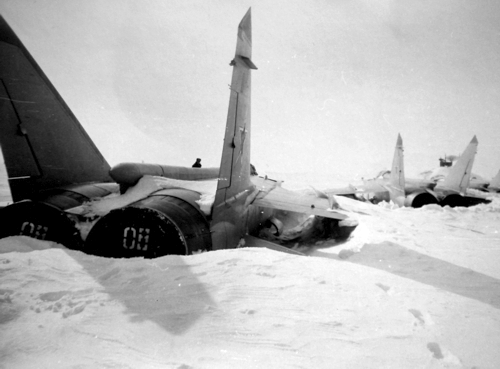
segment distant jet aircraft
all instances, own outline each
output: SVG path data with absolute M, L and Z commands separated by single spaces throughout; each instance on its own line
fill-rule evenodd
M 220 168 L 197 168 L 123 162 L 111 169 L 69 108 L 6 22 L 0 17 L 0 140 L 14 203 L 0 210 L 0 238 L 15 235 L 25 235 L 39 239 L 56 241 L 69 247 L 104 256 L 119 257 L 155 257 L 167 254 L 185 254 L 250 245 L 264 246 L 284 251 L 289 249 L 250 237 L 267 229 L 282 244 L 294 238 L 303 240 L 313 234 L 331 238 L 347 238 L 358 224 L 339 209 L 333 209 L 332 198 L 300 195 L 282 188 L 279 182 L 251 174 L 250 154 L 251 126 L 250 112 L 251 70 L 257 69 L 252 60 L 251 9 L 239 23 L 235 56 L 230 64 L 233 68 L 227 121 Z M 214 183 L 214 194 L 207 210 L 202 208 L 200 185 Z M 86 223 L 82 209 L 98 208 L 109 203 L 115 204 L 114 209 L 103 214 L 95 213 Z M 288 237 L 280 237 L 288 231 Z
M 424 179 L 438 183 L 440 181 L 444 180 L 450 171 L 454 161 L 456 162 L 458 157 L 453 156 L 453 160 L 446 160 L 440 159 L 440 166 L 432 170 L 426 171 L 421 174 Z M 489 184 L 489 181 L 476 174 L 471 173 L 470 177 L 469 186 L 468 188 L 486 192 Z
M 391 170 L 381 172 L 373 179 L 363 180 L 363 184 L 351 187 L 355 190 L 355 197 L 366 199 L 374 203 L 385 201 L 391 201 L 400 206 L 407 206 L 417 208 L 429 204 L 438 202 L 433 195 L 427 192 L 436 186 L 433 181 L 405 178 L 404 169 L 403 147 L 401 135 L 398 135 Z M 345 190 L 340 192 L 346 194 Z
M 490 192 L 500 192 L 500 169 L 499 171 L 494 178 L 493 177 L 488 186 L 487 189 Z
M 422 179 L 405 179 L 404 168 L 404 160 L 402 138 L 398 135 L 392 166 L 390 173 L 383 173 L 373 180 L 365 180 L 362 185 L 355 187 L 352 193 L 359 197 L 363 194 L 369 194 L 369 200 L 376 203 L 382 201 L 391 201 L 400 206 L 412 207 L 417 208 L 431 204 L 448 205 L 452 207 L 459 206 L 471 206 L 480 203 L 489 203 L 490 201 L 481 197 L 466 195 L 466 191 L 469 185 L 471 170 L 477 148 L 478 140 L 474 137 L 465 151 L 450 170 L 448 175 L 440 182 Z M 347 191 L 334 191 L 325 191 L 329 193 L 348 195 Z
M 468 188 L 471 189 L 478 190 L 484 192 L 488 192 L 488 187 L 490 182 L 487 180 L 478 175 L 473 174 L 472 172 Z
M 462 206 L 466 207 L 476 205 L 482 203 L 487 203 L 492 202 L 483 197 L 475 196 L 467 193 L 467 191 L 470 187 L 470 182 L 473 164 L 477 150 L 478 141 L 475 135 L 464 152 L 450 169 L 449 173 L 442 181 L 438 181 L 434 190 L 439 200 L 440 205 L 444 206 L 448 205 L 453 207 L 458 206 Z

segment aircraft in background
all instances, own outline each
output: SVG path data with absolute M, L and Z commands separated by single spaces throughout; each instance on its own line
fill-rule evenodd
M 459 158 L 455 156 L 446 156 L 446 154 L 444 159 L 440 158 L 440 167 L 421 173 L 422 178 L 430 181 L 437 182 L 444 180 L 449 173 L 454 163 Z M 489 185 L 489 181 L 476 174 L 471 173 L 470 177 L 469 186 L 468 188 L 486 192 Z
M 357 221 L 350 219 L 341 209 L 335 209 L 333 199 L 321 196 L 301 195 L 282 188 L 279 182 L 251 174 L 250 154 L 251 128 L 250 110 L 251 70 L 257 69 L 252 60 L 251 9 L 239 23 L 235 56 L 230 64 L 233 68 L 228 114 L 220 168 L 199 168 L 133 163 L 122 163 L 111 169 L 69 108 L 6 22 L 0 16 L 0 140 L 14 203 L 0 210 L 0 237 L 23 235 L 57 242 L 92 254 L 115 257 L 156 257 L 167 254 L 190 254 L 203 251 L 233 248 L 251 244 L 282 250 L 288 249 L 263 240 L 256 241 L 252 236 L 268 230 L 279 244 L 316 237 L 346 239 L 357 226 Z M 207 196 L 204 189 L 213 185 L 212 200 Z
M 338 193 L 334 190 L 326 190 L 327 193 L 354 196 L 359 199 L 368 197 L 369 201 L 376 203 L 383 201 L 391 201 L 399 206 L 419 208 L 425 205 L 436 204 L 443 206 L 448 205 L 452 207 L 461 206 L 470 206 L 482 203 L 489 203 L 490 201 L 482 197 L 467 195 L 466 192 L 469 185 L 471 171 L 478 144 L 477 137 L 473 138 L 462 155 L 450 169 L 449 173 L 441 182 L 423 179 L 405 179 L 403 145 L 401 135 L 398 135 L 391 171 L 382 172 L 377 178 L 370 180 L 365 180 L 361 186 L 352 186 L 354 190 L 350 195 L 343 190 Z
M 488 186 L 487 189 L 488 192 L 500 192 L 500 169 L 499 171 L 494 178 L 493 177 Z
M 426 180 L 405 178 L 404 169 L 403 145 L 401 135 L 398 133 L 391 170 L 380 172 L 374 179 L 363 180 L 363 183 L 357 186 L 352 186 L 355 191 L 352 195 L 361 200 L 367 200 L 375 204 L 384 201 L 389 202 L 391 201 L 399 206 L 405 206 L 418 208 L 425 205 L 438 202 L 436 198 L 430 192 L 435 186 L 435 182 Z M 335 190 L 328 190 L 325 192 L 337 194 Z M 341 191 L 344 195 L 346 191 Z
M 483 203 L 487 203 L 492 202 L 483 197 L 475 196 L 467 193 L 467 191 L 470 186 L 470 182 L 473 164 L 477 150 L 478 141 L 475 135 L 463 153 L 451 168 L 447 176 L 442 180 L 437 182 L 434 192 L 436 193 L 439 200 L 439 203 L 442 207 L 448 205 L 452 207 L 459 206 L 467 207 Z

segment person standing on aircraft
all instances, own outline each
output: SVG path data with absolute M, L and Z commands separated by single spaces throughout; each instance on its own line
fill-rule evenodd
M 200 168 L 202 167 L 201 162 L 201 158 L 197 158 L 195 163 L 191 166 L 194 168 Z

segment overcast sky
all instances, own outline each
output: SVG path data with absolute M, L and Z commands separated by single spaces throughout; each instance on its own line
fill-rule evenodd
M 490 179 L 500 168 L 500 2 L 482 0 L 316 1 L 228 1 L 36 0 L 0 0 L 0 12 L 22 40 L 111 164 L 123 161 L 140 161 L 190 166 L 198 156 L 205 166 L 219 166 L 228 103 L 231 72 L 229 62 L 233 58 L 238 24 L 248 8 L 252 7 L 253 39 L 253 61 L 259 69 L 252 74 L 252 161 L 260 172 L 291 172 L 324 171 L 343 178 L 369 177 L 390 166 L 398 132 L 404 139 L 406 173 L 415 174 L 436 166 L 440 156 L 462 152 L 475 134 L 480 142 L 473 171 Z

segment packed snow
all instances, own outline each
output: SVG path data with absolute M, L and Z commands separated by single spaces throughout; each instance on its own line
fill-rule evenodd
M 498 193 L 490 204 L 466 208 L 427 206 L 420 209 L 394 208 L 385 202 L 377 206 L 360 203 L 360 210 L 355 215 L 360 224 L 349 240 L 341 244 L 328 241 L 309 249 L 301 248 L 308 256 L 287 254 L 263 248 L 246 248 L 216 251 L 190 256 L 167 256 L 156 259 L 106 259 L 67 249 L 60 245 L 19 236 L 0 240 L 0 368 L 397 368 L 499 368 L 500 362 L 500 202 Z

